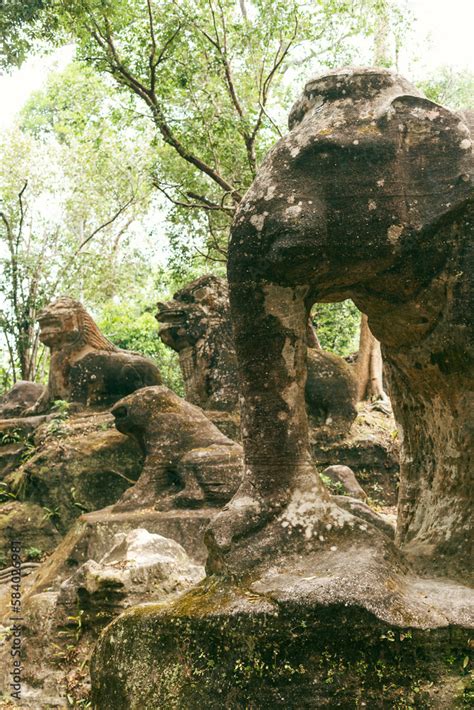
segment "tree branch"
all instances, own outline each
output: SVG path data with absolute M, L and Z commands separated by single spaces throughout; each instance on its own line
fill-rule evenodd
M 186 195 L 199 201 L 198 203 L 194 203 L 178 200 L 171 196 L 159 182 L 155 179 L 152 180 L 154 186 L 174 205 L 191 209 L 200 209 L 210 211 L 222 211 L 231 214 L 235 214 L 235 208 L 226 207 L 222 204 L 220 205 L 211 201 L 207 198 L 190 191 L 187 192 Z
M 104 51 L 108 59 L 111 72 L 118 82 L 128 87 L 144 100 L 151 110 L 156 125 L 166 143 L 173 147 L 182 158 L 207 175 L 223 189 L 231 194 L 236 203 L 241 201 L 242 195 L 233 187 L 231 183 L 199 157 L 185 147 L 173 132 L 165 117 L 163 109 L 155 92 L 148 88 L 131 74 L 120 57 L 113 41 L 113 36 L 108 18 L 103 14 L 105 34 L 100 28 L 94 17 L 90 16 L 94 27 L 89 29 L 94 39 Z M 177 31 L 167 42 L 168 47 L 177 35 Z M 163 56 L 164 47 L 160 55 Z

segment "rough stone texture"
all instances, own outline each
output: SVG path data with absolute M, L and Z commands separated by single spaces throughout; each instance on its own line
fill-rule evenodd
M 73 613 L 79 607 L 84 613 L 83 623 L 94 626 L 97 633 L 98 627 L 103 626 L 125 609 L 142 601 L 158 600 L 167 596 L 185 591 L 204 578 L 204 568 L 192 562 L 181 545 L 173 540 L 149 532 L 143 528 L 137 528 L 128 533 L 122 532 L 116 534 L 111 548 L 99 562 L 88 560 L 70 577 L 61 584 L 57 604 L 64 609 L 65 615 Z
M 37 416 L 21 418 L 16 418 L 0 419 L 0 480 L 4 481 L 8 474 L 20 466 L 23 460 L 29 456 L 33 445 L 34 433 L 40 426 L 54 417 L 51 414 L 46 416 Z
M 288 597 L 281 598 L 278 590 L 266 586 L 265 593 L 226 587 L 208 580 L 166 608 L 151 605 L 135 607 L 121 616 L 108 627 L 96 646 L 91 664 L 92 700 L 94 709 L 141 710 L 196 708 L 268 709 L 274 707 L 314 709 L 366 707 L 376 709 L 411 707 L 442 710 L 469 705 L 468 674 L 462 670 L 463 660 L 469 651 L 469 631 L 449 626 L 449 605 L 428 631 L 418 624 L 416 617 L 397 626 L 380 619 L 378 615 L 347 602 L 347 594 L 337 594 L 337 586 L 343 576 L 341 564 L 340 577 L 333 580 L 325 601 L 301 603 Z M 456 595 L 456 588 L 440 585 L 440 594 L 446 599 Z M 392 593 L 394 608 L 398 603 L 399 590 L 394 582 Z M 361 586 L 370 596 L 371 588 L 362 581 Z M 422 600 L 424 590 L 412 591 Z
M 51 356 L 49 379 L 46 392 L 26 413 L 35 414 L 44 412 L 56 400 L 81 403 L 89 406 L 100 406 L 109 405 L 124 396 L 142 387 L 160 384 L 161 378 L 159 371 L 152 361 L 137 354 L 119 349 L 104 337 L 91 317 L 80 303 L 64 296 L 52 303 L 39 314 L 40 336 L 41 342 L 50 348 Z
M 179 353 L 187 400 L 204 409 L 234 411 L 238 408 L 239 390 L 239 381 L 237 360 L 233 338 L 227 284 L 224 279 L 211 275 L 206 275 L 192 282 L 175 294 L 172 301 L 158 304 L 157 320 L 161 323 L 160 337 L 164 343 Z M 308 373 L 305 394 L 311 426 L 316 428 L 321 436 L 336 436 L 347 432 L 356 416 L 357 386 L 352 370 L 343 359 L 331 353 L 316 349 L 309 349 L 307 353 Z
M 472 235 L 472 154 L 470 134 L 460 117 L 424 99 L 407 81 L 387 70 L 343 69 L 309 82 L 290 116 L 291 132 L 272 149 L 240 206 L 233 228 L 228 265 L 229 289 L 241 385 L 245 475 L 233 500 L 213 520 L 206 534 L 209 578 L 172 605 L 131 609 L 111 624 L 98 641 L 92 665 L 92 697 L 96 709 L 108 701 L 114 708 L 197 707 L 359 707 L 455 707 L 469 701 L 462 669 L 474 623 L 474 600 L 471 588 L 445 579 L 416 576 L 406 559 L 410 555 L 439 573 L 466 579 L 471 558 L 468 507 L 468 364 L 471 351 L 468 339 L 467 244 Z M 370 328 L 382 344 L 388 368 L 394 412 L 403 432 L 398 541 L 403 550 L 394 545 L 388 531 L 373 523 L 362 501 L 330 499 L 311 462 L 304 396 L 308 312 L 315 301 L 336 301 L 351 297 L 368 316 Z
M 338 506 L 360 518 L 368 523 L 375 528 L 380 529 L 389 539 L 394 539 L 395 533 L 396 518 L 380 512 L 376 512 L 365 502 L 349 495 L 335 495 L 332 499 Z
M 472 348 L 469 246 L 473 232 L 472 136 L 460 116 L 424 99 L 410 83 L 388 70 L 343 69 L 310 81 L 290 117 L 290 133 L 272 149 L 241 204 L 233 227 L 228 260 L 229 290 L 242 393 L 242 426 L 246 465 L 245 479 L 230 505 L 212 523 L 208 541 L 216 567 L 235 571 L 248 564 L 254 532 L 268 525 L 268 536 L 275 527 L 270 522 L 303 491 L 314 491 L 321 506 L 320 520 L 335 515 L 314 473 L 308 449 L 308 427 L 304 404 L 307 312 L 316 301 L 339 301 L 350 297 L 368 317 L 370 329 L 382 344 L 395 416 L 403 434 L 397 543 L 421 566 L 467 579 L 471 572 L 471 512 L 468 505 L 470 478 L 467 456 L 473 440 L 469 424 L 469 400 L 472 389 Z
M 316 349 L 308 349 L 306 358 L 307 370 L 307 376 L 305 390 L 305 398 L 306 406 L 312 438 L 333 438 L 347 434 L 357 414 L 356 404 L 357 400 L 357 387 L 355 378 L 350 366 L 340 357 L 332 353 Z
M 41 507 L 61 535 L 65 534 L 79 515 L 84 512 L 94 511 L 116 502 L 120 497 L 139 477 L 143 464 L 143 455 L 137 443 L 116 431 L 113 425 L 113 417 L 108 413 L 87 413 L 74 415 L 66 419 L 50 419 L 36 429 L 28 458 L 3 480 L 16 495 Z
M 54 418 L 54 415 L 40 415 L 38 416 L 32 416 L 17 418 L 0 419 L 0 438 L 3 444 L 17 440 L 23 441 L 29 438 L 40 426 Z
M 187 590 L 204 576 L 204 568 L 192 561 L 178 542 L 140 528 L 134 528 L 129 531 L 117 533 L 108 539 L 108 551 L 98 559 L 89 559 L 77 569 L 58 564 L 59 550 L 54 553 L 56 574 L 47 581 L 40 574 L 23 589 L 22 615 L 24 619 L 23 638 L 22 706 L 35 709 L 46 707 L 69 707 L 72 703 L 66 697 L 85 700 L 88 691 L 87 664 L 94 643 L 102 628 L 123 609 L 142 601 L 170 599 Z M 0 691 L 8 692 L 10 662 L 8 658 L 10 649 L 7 632 L 0 640 Z M 1 621 L 8 624 L 8 594 L 0 602 Z M 63 563 L 66 548 L 63 544 Z
M 131 510 L 152 506 L 164 510 L 171 508 L 193 508 L 213 506 L 221 506 L 231 498 L 241 480 L 242 470 L 242 447 L 228 438 L 207 418 L 201 409 L 187 402 L 164 386 L 143 389 L 118 402 L 112 409 L 118 431 L 133 436 L 139 443 L 146 456 L 145 464 L 138 483 L 128 490 L 116 505 L 113 510 Z
M 358 480 L 371 499 L 381 505 L 396 506 L 398 495 L 399 465 L 399 439 L 398 432 L 393 416 L 374 410 L 369 403 L 359 403 L 358 408 L 358 415 L 349 432 L 342 440 L 326 440 L 318 438 L 312 441 L 311 450 L 313 459 L 319 472 L 332 465 L 345 465 L 353 470 Z
M 161 340 L 178 353 L 188 401 L 204 409 L 234 411 L 238 406 L 237 362 L 233 342 L 226 280 L 210 274 L 201 277 L 192 282 L 175 294 L 172 301 L 158 304 L 157 320 L 161 325 L 159 333 Z
M 21 380 L 15 383 L 13 387 L 7 392 L 3 396 L 0 400 L 0 419 L 21 416 L 25 410 L 34 405 L 39 398 L 43 395 L 45 388 L 43 385 L 28 381 Z
M 4 556 L 1 567 L 6 567 L 10 565 L 10 548 L 12 540 L 19 541 L 23 550 L 34 547 L 44 552 L 50 552 L 59 542 L 60 536 L 53 523 L 45 513 L 44 509 L 34 503 L 12 500 L 0 504 L 0 550 Z
M 339 483 L 347 494 L 355 498 L 366 500 L 367 495 L 357 480 L 355 474 L 348 466 L 340 465 L 333 465 L 324 469 L 322 474 L 330 479 L 334 483 Z

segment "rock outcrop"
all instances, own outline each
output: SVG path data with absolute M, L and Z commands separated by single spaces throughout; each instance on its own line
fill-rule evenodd
M 326 468 L 322 473 L 323 477 L 326 476 L 333 484 L 337 484 L 342 487 L 343 491 L 348 495 L 361 500 L 366 500 L 367 495 L 358 481 L 352 469 L 344 465 L 333 465 Z
M 229 289 L 241 386 L 246 476 L 230 506 L 212 524 L 213 549 L 239 566 L 237 548 L 245 543 L 245 559 L 248 563 L 252 529 L 260 529 L 285 510 L 298 490 L 313 491 L 319 501 L 321 522 L 331 515 L 323 490 L 318 486 L 308 449 L 308 426 L 304 403 L 307 313 L 314 302 L 352 298 L 361 311 L 367 313 L 371 331 L 382 344 L 395 416 L 403 433 L 397 542 L 420 564 L 465 578 L 470 572 L 471 513 L 468 504 L 469 399 L 472 388 L 472 335 L 469 328 L 472 303 L 468 247 L 473 232 L 473 165 L 471 132 L 459 116 L 427 100 L 409 83 L 390 71 L 346 69 L 310 81 L 290 116 L 290 133 L 271 150 L 240 207 L 233 228 L 228 261 Z
M 107 552 L 98 556 L 98 548 L 88 550 L 94 555 L 74 570 L 70 565 L 74 559 L 58 549 L 52 558 L 56 557 L 55 573 L 45 580 L 44 575 L 31 575 L 27 584 L 23 581 L 22 613 L 22 706 L 36 710 L 41 707 L 65 707 L 75 701 L 85 704 L 88 693 L 87 663 L 94 644 L 102 628 L 123 610 L 142 601 L 160 601 L 174 598 L 201 580 L 204 575 L 204 568 L 192 560 L 178 542 L 142 528 L 133 528 L 129 531 L 117 533 L 102 544 L 107 546 Z M 9 687 L 10 653 L 8 625 L 3 631 L 0 641 L 0 688 L 6 695 Z M 7 604 L 1 605 L 0 623 L 8 624 Z M 3 590 L 0 579 L 0 601 Z M 64 564 L 57 565 L 61 556 Z
M 89 560 L 80 566 L 78 570 L 61 584 L 56 605 L 62 608 L 65 618 L 79 607 L 84 614 L 83 623 L 93 627 L 96 632 L 126 608 L 143 601 L 158 600 L 170 595 L 175 595 L 188 589 L 204 577 L 204 568 L 191 560 L 181 545 L 175 541 L 150 532 L 142 528 L 137 528 L 128 533 L 116 533 L 111 549 L 98 561 Z
M 17 538 L 25 549 L 33 547 L 41 553 L 50 552 L 82 513 L 99 509 L 112 504 L 139 478 L 143 464 L 143 456 L 138 443 L 116 431 L 110 413 L 84 412 L 69 416 L 53 415 L 14 419 L 0 420 L 0 432 L 6 443 L 0 446 L 0 540 L 2 552 L 11 538 Z
M 46 388 L 43 385 L 28 381 L 21 380 L 15 383 L 13 387 L 7 392 L 3 396 L 0 400 L 0 419 L 2 419 L 21 416 L 29 407 L 33 406 L 44 393 Z

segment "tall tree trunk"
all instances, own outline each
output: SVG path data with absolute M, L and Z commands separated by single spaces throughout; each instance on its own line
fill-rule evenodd
M 381 5 L 377 18 L 374 45 L 374 57 L 373 62 L 375 66 L 391 66 L 390 45 L 389 39 L 390 29 L 390 22 L 388 8 L 388 1 L 386 0 Z
M 380 342 L 373 335 L 370 330 L 368 324 L 367 316 L 362 313 L 361 318 L 359 348 L 357 360 L 355 367 L 357 382 L 357 395 L 358 401 L 381 399 L 385 399 L 386 395 L 383 385 L 383 365 Z

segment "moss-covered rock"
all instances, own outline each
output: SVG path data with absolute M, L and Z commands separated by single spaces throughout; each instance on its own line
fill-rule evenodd
M 53 523 L 47 513 L 38 505 L 28 502 L 13 501 L 0 504 L 0 550 L 4 564 L 0 564 L 1 567 L 10 565 L 9 556 L 9 549 L 13 540 L 20 542 L 23 551 L 33 547 L 43 552 L 51 551 L 58 544 L 60 537 Z
M 68 419 L 54 419 L 44 424 L 36 432 L 29 458 L 6 477 L 6 481 L 17 496 L 43 507 L 60 533 L 65 534 L 76 518 L 83 513 L 100 509 L 117 501 L 125 490 L 133 484 L 141 472 L 143 459 L 140 449 L 135 442 L 116 431 L 110 413 L 89 415 L 76 415 Z
M 429 630 L 389 625 L 357 606 L 275 604 L 271 599 L 217 586 L 207 581 L 170 606 L 140 606 L 122 615 L 105 630 L 96 647 L 91 668 L 93 707 L 97 710 L 178 710 L 204 707 L 209 710 L 222 708 L 262 710 L 278 707 L 305 709 L 328 708 L 452 708 L 468 706 L 468 630 L 448 627 Z

